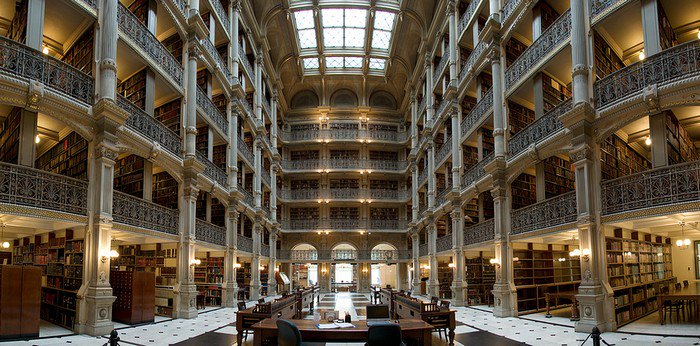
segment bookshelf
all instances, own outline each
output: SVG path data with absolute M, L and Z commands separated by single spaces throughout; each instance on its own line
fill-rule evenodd
M 662 287 L 670 287 L 677 281 L 672 272 L 671 249 L 671 238 L 633 231 L 629 231 L 617 228 L 613 230 L 612 236 L 606 237 L 606 258 L 609 283 L 614 292 L 614 301 L 616 321 L 618 327 L 636 320 L 658 310 L 656 295 L 661 292 Z
M 465 215 L 471 218 L 471 222 L 467 220 L 463 221 L 465 222 L 465 227 L 468 226 L 475 224 L 479 222 L 480 222 L 479 217 L 478 203 L 478 199 L 474 198 L 475 199 L 471 199 L 468 203 L 466 203 L 463 210 Z
M 118 83 L 117 89 L 117 93 L 124 97 L 138 107 L 143 110 L 145 109 L 146 83 L 146 76 L 147 70 L 143 68 L 126 79 Z
M 343 123 L 335 122 L 329 124 L 329 129 L 336 130 L 358 130 L 358 124 L 356 123 Z
M 290 126 L 290 130 L 294 132 L 295 131 L 317 131 L 320 129 L 319 124 L 295 124 Z
M 196 150 L 202 154 L 206 157 L 208 157 L 209 136 L 208 131 L 209 133 L 209 126 L 203 126 L 197 127 L 196 144 Z
M 490 129 L 486 128 L 482 128 L 481 130 L 482 134 L 482 140 L 483 156 L 485 157 L 489 155 L 494 152 L 495 147 L 494 144 L 494 140 L 493 131 Z
M 594 56 L 596 80 L 599 80 L 610 74 L 619 70 L 625 66 L 621 59 L 613 49 L 597 31 L 598 30 L 593 29 L 594 45 Z
M 617 135 L 612 135 L 600 144 L 601 170 L 601 179 L 606 180 L 628 175 L 651 169 L 651 163 L 644 155 L 640 154 Z
M 341 150 L 337 149 L 335 150 L 330 150 L 329 157 L 330 159 L 339 160 L 352 160 L 359 159 L 359 150 Z
M 478 148 L 467 145 L 463 145 L 462 147 L 463 159 L 463 164 L 466 170 L 478 163 Z
M 87 169 L 88 147 L 88 142 L 75 132 L 71 132 L 50 149 L 36 159 L 35 163 L 35 167 L 42 170 L 83 180 L 87 180 Z
M 399 157 L 398 152 L 394 151 L 376 151 L 373 150 L 369 151 L 369 159 L 372 160 L 395 161 L 398 161 Z
M 460 45 L 459 50 L 460 68 L 464 68 L 468 59 L 472 52 L 472 50 L 466 47 L 461 47 Z M 461 14 L 460 17 L 461 19 Z
M 543 32 L 549 28 L 556 20 L 559 16 L 559 13 L 546 2 L 542 1 L 537 3 L 536 7 L 540 9 L 541 25 L 541 32 Z
M 207 220 L 207 207 L 206 209 L 207 201 L 207 197 L 208 193 L 204 191 L 199 191 L 196 201 L 196 218 L 202 220 Z
M 241 267 L 236 270 L 236 281 L 239 289 L 244 289 L 250 286 L 251 281 L 252 277 L 251 272 L 251 263 L 247 262 L 241 263 Z
M 26 36 L 26 32 L 28 9 L 28 0 L 24 0 L 16 2 L 15 7 L 15 14 L 7 30 L 6 37 L 17 42 L 25 43 Z
M 226 171 L 226 163 L 227 149 L 227 145 L 225 144 L 221 144 L 223 145 L 218 145 L 213 147 L 213 160 L 212 162 L 217 166 L 224 171 Z
M 94 30 L 90 27 L 86 32 L 81 35 L 65 53 L 62 59 L 64 62 L 89 75 L 93 75 L 92 66 L 93 68 L 94 50 Z
M 398 190 L 399 186 L 399 182 L 394 180 L 386 180 L 370 179 L 369 181 L 369 185 L 370 189 L 392 190 Z
M 394 125 L 380 124 L 368 124 L 367 127 L 368 130 L 373 131 L 395 132 L 398 132 L 398 128 Z
M 164 171 L 154 174 L 153 175 L 152 202 L 171 209 L 178 209 L 178 183 L 168 172 Z
M 568 160 L 557 156 L 553 156 L 543 160 L 545 179 L 545 198 L 550 198 L 574 190 L 575 176 L 572 163 Z
M 112 270 L 110 273 L 110 284 L 116 299 L 112 307 L 112 320 L 128 324 L 148 323 L 154 321 L 155 315 L 155 278 L 154 273 L 146 272 L 124 271 L 116 271 Z
M 222 227 L 226 227 L 225 225 L 226 211 L 226 207 L 216 198 L 212 198 L 211 207 L 210 206 L 211 212 L 211 223 L 218 226 Z
M 659 3 L 657 7 L 658 8 L 659 28 L 659 32 L 662 50 L 670 48 L 678 44 L 677 38 L 675 34 L 674 30 L 669 20 L 661 3 Z
M 142 23 L 147 26 L 148 25 L 147 21 L 148 17 L 148 6 L 149 0 L 134 0 L 128 7 L 129 11 L 133 13 L 138 19 Z
M 372 207 L 374 208 L 370 208 L 370 220 L 399 220 L 399 208 L 376 208 Z
M 534 110 L 532 110 L 513 101 L 508 100 L 508 104 L 509 124 L 511 135 L 515 135 L 526 127 L 535 120 L 535 114 Z
M 483 208 L 484 220 L 488 220 L 494 218 L 494 204 L 493 197 L 490 192 L 485 192 L 480 195 L 483 200 L 482 205 L 483 203 Z
M 224 276 L 224 257 L 213 257 L 209 252 L 204 256 L 199 258 L 202 263 L 194 268 L 194 280 L 201 295 L 205 295 L 205 306 L 221 306 L 222 302 L 222 287 Z
M 535 203 L 536 201 L 536 176 L 525 173 L 522 173 L 511 183 L 512 210 L 516 210 Z
M 21 108 L 17 107 L 14 107 L 2 123 L 2 129 L 0 132 L 0 161 L 9 163 L 18 164 L 19 146 L 19 139 L 21 115 Z
M 568 99 L 572 96 L 571 92 L 568 86 L 556 80 L 546 73 L 542 73 L 542 79 L 544 111 L 545 113 L 549 111 L 554 108 L 562 102 Z
M 485 97 L 487 92 L 492 86 L 492 76 L 491 74 L 486 72 L 482 72 L 480 75 L 481 87 L 481 98 Z
M 359 220 L 360 217 L 359 208 L 355 207 L 330 207 L 329 212 L 329 219 L 342 219 L 344 220 L 351 219 Z
M 226 64 L 228 60 L 228 56 L 229 48 L 227 43 L 225 43 L 219 45 L 215 47 L 222 61 Z M 229 7 L 227 6 L 222 7 L 226 9 Z
M 317 180 L 291 180 L 290 183 L 291 190 L 317 189 L 319 188 L 319 181 Z
M 529 313 L 541 311 L 546 308 L 545 294 L 550 293 L 576 290 L 580 281 L 581 274 L 580 259 L 569 257 L 569 253 L 572 249 L 568 245 L 521 243 L 514 246 L 513 254 L 514 260 L 514 283 L 517 289 L 518 313 Z M 558 305 L 551 308 L 558 308 L 564 305 Z
M 226 117 L 227 113 L 227 107 L 228 101 L 225 95 L 226 94 L 221 93 L 216 95 L 212 96 L 212 101 L 217 108 L 220 113 Z
M 666 140 L 668 156 L 668 164 L 671 165 L 686 162 L 694 161 L 698 159 L 698 157 L 693 140 L 678 120 L 672 111 L 665 111 L 666 127 Z
M 329 182 L 329 187 L 332 189 L 357 189 L 361 186 L 360 185 L 359 179 L 330 179 Z
M 154 117 L 179 136 L 181 136 L 181 104 L 182 102 L 180 97 L 176 99 L 168 102 L 154 109 Z
M 312 219 L 316 220 L 320 218 L 320 212 L 319 208 L 313 207 L 294 207 L 289 209 L 290 213 L 290 220 L 308 220 Z
M 205 93 L 209 91 L 209 82 L 211 79 L 211 75 L 209 71 L 205 68 L 204 68 L 197 71 L 197 76 L 196 78 L 197 86 L 202 89 Z
M 468 258 L 465 261 L 465 279 L 467 283 L 467 301 L 468 305 L 477 305 L 490 304 L 492 300 L 492 296 L 491 291 L 495 282 L 495 267 L 489 263 L 489 259 L 494 257 L 486 258 L 484 252 L 479 252 L 478 257 Z
M 476 98 L 473 97 L 468 95 L 465 95 L 460 104 L 461 104 L 463 116 L 466 117 L 469 113 L 475 106 L 477 102 Z
M 439 299 L 452 299 L 451 285 L 453 280 L 453 269 L 448 266 L 448 262 L 438 262 L 438 271 L 439 293 Z
M 319 159 L 320 155 L 319 151 L 317 150 L 293 150 L 295 151 L 290 151 L 290 158 L 292 161 L 301 160 L 314 160 Z
M 183 47 L 183 42 L 179 34 L 175 33 L 167 38 L 161 42 L 170 53 L 180 65 L 182 65 Z
M 145 159 L 139 156 L 133 154 L 116 160 L 114 168 L 114 189 L 121 192 L 140 198 L 143 198 L 144 168 Z
M 505 49 L 506 55 L 506 68 L 510 66 L 527 48 L 528 46 L 523 43 L 517 39 L 512 36 L 506 43 Z

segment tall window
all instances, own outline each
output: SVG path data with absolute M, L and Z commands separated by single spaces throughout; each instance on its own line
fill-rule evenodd
M 353 269 L 351 264 L 344 263 L 340 263 L 335 265 L 335 282 L 338 283 L 344 282 L 348 283 L 353 282 Z
M 371 267 L 371 285 L 376 286 L 381 286 L 381 279 L 380 266 L 377 264 L 372 264 Z
M 314 285 L 318 283 L 318 268 L 316 264 L 311 264 L 308 269 L 308 284 L 310 285 Z

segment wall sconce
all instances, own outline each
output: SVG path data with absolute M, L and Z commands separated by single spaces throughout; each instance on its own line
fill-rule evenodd
M 328 235 L 329 233 L 329 231 L 325 231 L 325 234 Z
M 519 257 L 513 257 L 513 262 L 518 262 L 519 261 Z
M 329 117 L 325 115 L 323 115 L 319 117 L 319 119 L 321 122 L 325 122 L 329 120 Z
M 582 257 L 585 262 L 588 262 L 590 258 L 591 252 L 591 250 L 587 248 L 586 248 L 582 250 Z
M 363 268 L 362 271 L 363 273 L 367 273 L 368 272 L 367 268 Z
M 262 271 L 266 270 L 265 269 L 265 266 L 259 266 L 259 270 Z
M 652 142 L 651 143 L 651 139 L 650 136 L 647 136 L 645 140 L 645 144 L 648 146 L 650 146 Z
M 49 48 L 47 46 L 43 46 L 42 52 L 46 55 L 49 54 Z
M 496 267 L 500 267 L 500 262 L 499 260 L 495 258 L 491 258 L 489 261 L 490 264 L 496 266 Z
M 104 255 L 101 257 L 101 261 L 102 263 L 106 263 L 108 258 L 115 259 L 119 257 L 119 253 L 115 250 L 110 250 L 109 255 Z
M 364 231 L 362 230 L 360 231 L 359 231 L 361 235 L 364 235 Z
M 233 263 L 233 268 L 241 268 L 242 265 L 239 263 Z
M 646 57 L 644 50 L 642 50 L 640 51 L 638 56 L 640 61 L 644 60 Z
M 455 266 L 455 263 L 449 263 L 448 266 L 450 268 L 455 268 L 456 264 Z
M 326 274 L 327 272 L 327 270 L 328 269 L 324 268 L 321 270 L 322 274 Z
M 414 271 L 414 268 L 412 267 L 408 267 L 409 272 L 410 271 Z
M 191 268 L 192 267 L 196 266 L 201 265 L 201 260 L 196 258 L 190 263 Z
M 580 249 L 576 249 L 574 250 L 569 252 L 569 256 L 572 257 L 580 257 L 581 255 L 581 251 Z
M 559 263 L 560 262 L 562 262 L 566 261 L 566 259 L 562 257 L 558 258 Z
M 367 170 L 367 174 L 371 174 L 373 172 L 371 170 Z

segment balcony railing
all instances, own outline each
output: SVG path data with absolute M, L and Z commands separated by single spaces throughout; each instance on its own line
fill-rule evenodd
M 365 160 L 357 159 L 309 159 L 307 160 L 286 160 L 282 161 L 282 168 L 286 170 L 308 170 L 331 169 L 342 169 L 361 170 L 365 169 L 370 170 L 405 170 L 407 165 L 406 161 Z
M 195 232 L 195 236 L 197 240 L 206 242 L 217 245 L 226 246 L 226 228 L 218 226 L 204 220 L 196 219 Z
M 359 219 L 329 219 L 329 224 L 331 229 L 357 229 L 362 227 L 361 222 Z
M 418 178 L 418 187 L 422 186 L 427 180 L 428 178 L 428 169 L 423 169 L 423 171 L 419 173 Z
M 124 37 L 132 41 L 140 47 L 155 64 L 157 67 L 162 69 L 167 76 L 173 80 L 178 86 L 182 86 L 183 82 L 183 69 L 181 65 L 172 55 L 167 49 L 139 20 L 136 16 L 120 3 L 118 9 L 118 16 L 119 28 L 123 33 Z
M 503 6 L 502 10 L 501 23 L 506 23 L 515 12 L 516 7 L 525 0 L 511 0 L 506 3 Z
M 667 210 L 675 210 L 668 206 L 700 201 L 700 161 L 693 161 L 659 168 L 602 182 L 601 186 L 602 202 L 602 209 L 601 214 L 608 215 L 654 208 L 663 207 Z M 697 210 L 692 205 L 690 210 Z
M 511 235 L 520 234 L 538 230 L 542 230 L 564 225 L 575 222 L 577 218 L 577 211 L 575 190 L 567 193 L 551 198 L 511 212 Z
M 472 0 L 474 1 L 470 2 L 465 12 L 461 17 L 459 22 L 457 32 L 459 36 L 467 26 L 471 18 L 474 14 L 478 7 L 481 2 L 481 0 Z
M 282 199 L 291 200 L 318 200 L 320 197 L 320 190 L 316 189 L 307 189 L 291 190 L 285 189 L 278 192 Z
M 426 243 L 424 244 L 420 244 L 419 247 L 419 255 L 420 257 L 427 256 L 428 254 L 428 244 Z
M 475 244 L 491 241 L 495 238 L 495 229 L 494 218 L 487 220 L 468 227 L 465 227 L 464 232 L 464 246 Z
M 220 113 L 218 109 L 211 99 L 208 96 L 206 92 L 199 87 L 197 87 L 197 105 L 201 110 L 201 112 L 209 118 L 213 124 L 219 128 L 224 134 L 228 134 L 228 121 L 224 115 Z
M 379 229 L 388 230 L 400 230 L 406 228 L 406 226 L 404 222 L 400 220 L 376 219 L 370 219 L 368 227 L 370 229 L 374 229 L 381 230 Z
M 427 106 L 427 97 L 424 97 L 419 105 L 418 111 L 419 117 L 424 113 Z
M 436 239 L 436 250 L 438 253 L 451 250 L 452 249 L 453 241 L 453 236 L 451 234 Z
M 255 115 L 252 109 L 252 106 L 247 100 L 243 99 L 239 101 L 242 106 L 247 114 L 248 114 L 248 116 L 254 119 L 255 117 Z
M 238 187 L 238 191 L 243 195 L 243 201 L 251 207 L 255 207 L 254 203 L 254 199 L 253 195 L 242 186 L 239 183 Z
M 363 161 L 359 159 L 345 158 L 332 158 L 325 160 L 326 165 L 325 166 L 331 169 L 360 169 L 364 168 Z
M 428 206 L 427 202 L 424 204 L 419 204 L 419 208 L 418 213 L 420 219 L 425 211 L 426 212 L 428 210 Z
M 356 250 L 332 250 L 331 253 L 331 259 L 336 260 L 354 260 L 358 258 L 358 251 Z
M 436 113 L 433 119 L 432 120 L 433 124 L 428 127 L 434 127 L 434 122 L 438 120 L 442 115 L 445 110 L 450 106 L 454 104 L 452 103 L 454 102 L 442 100 L 437 109 Z
M 432 82 L 433 82 L 433 86 L 437 85 L 438 81 L 439 81 L 443 74 L 443 71 L 449 60 L 449 55 L 443 55 L 439 63 L 434 71 L 434 74 Z
M 265 99 L 263 99 L 262 105 L 263 109 L 268 116 L 271 117 L 271 106 L 269 101 Z
M 289 260 L 300 260 L 305 261 L 318 260 L 319 258 L 317 250 L 280 250 L 279 253 L 278 259 Z
M 435 206 L 441 206 L 441 205 L 446 202 L 446 196 L 451 192 L 452 188 L 453 187 L 448 185 L 442 190 L 439 193 L 436 197 Z
M 407 257 L 404 253 L 409 251 L 389 250 L 371 250 L 370 255 L 370 260 L 391 260 L 406 259 L 410 258 L 410 253 Z M 401 258 L 405 257 L 407 258 Z
M 229 71 L 227 63 L 222 59 L 217 50 L 212 43 L 208 38 L 205 38 L 200 40 L 201 43 L 208 55 L 212 58 L 214 62 L 217 66 L 214 66 L 215 69 L 221 69 L 221 71 L 229 83 L 232 83 L 232 76 Z M 219 3 L 219 0 L 212 0 L 212 2 Z
M 210 0 L 209 2 L 212 6 L 215 12 L 219 18 L 223 27 L 225 31 L 229 31 L 230 24 L 226 9 L 224 9 L 220 1 L 221 0 Z
M 0 70 L 8 72 L 13 77 L 19 76 L 27 79 L 40 81 L 48 88 L 64 94 L 81 102 L 91 105 L 93 101 L 94 89 L 94 81 L 92 77 L 65 63 L 19 43 L 0 36 Z
M 553 135 L 563 128 L 563 124 L 558 118 L 572 109 L 572 100 L 568 99 L 560 104 L 513 136 L 508 142 L 509 150 L 509 155 L 513 157 L 525 150 L 532 144 L 541 142 Z
M 237 248 L 238 250 L 250 253 L 254 252 L 253 251 L 253 240 L 238 233 L 237 238 Z
M 283 140 L 288 142 L 297 141 L 307 141 L 328 139 L 339 140 L 373 140 L 378 141 L 405 142 L 408 137 L 408 133 L 404 131 L 365 130 L 339 129 L 318 129 L 314 130 L 284 131 L 280 133 Z
M 447 158 L 447 156 L 451 154 L 452 150 L 452 141 L 451 136 L 447 136 L 444 143 L 440 148 L 437 153 L 435 160 L 437 164 L 441 163 L 443 160 Z
M 330 189 L 330 197 L 333 199 L 358 199 L 362 197 L 362 190 L 355 188 L 337 188 L 333 189 Z
M 321 223 L 319 219 L 305 219 L 303 220 L 286 220 L 282 222 L 283 228 L 290 230 L 313 230 L 321 228 Z
M 270 246 L 265 244 L 261 244 L 261 255 L 267 257 L 271 256 L 270 255 Z
M 484 168 L 489 162 L 493 160 L 495 154 L 491 153 L 491 154 L 485 157 L 480 161 L 476 164 L 467 170 L 463 176 L 462 181 L 462 187 L 467 187 L 483 178 L 486 174 Z
M 264 183 L 269 187 L 271 187 L 271 178 L 269 173 L 266 169 L 262 169 L 264 170 L 261 170 L 261 176 Z
M 238 137 L 237 143 L 238 151 L 243 154 L 241 155 L 246 159 L 247 159 L 249 163 L 253 164 L 254 162 L 254 155 L 249 146 L 244 142 L 243 138 Z
M 472 51 L 466 61 L 463 65 L 460 71 L 459 78 L 460 84 L 464 81 L 469 71 L 473 67 L 476 62 L 486 50 L 488 45 L 483 41 L 478 43 L 474 50 Z
M 489 113 L 493 106 L 493 90 L 490 88 L 486 93 L 484 97 L 480 100 L 478 102 L 466 117 L 462 120 L 460 128 L 462 137 L 466 136 L 473 130 L 476 125 L 480 124 Z
M 321 169 L 322 160 L 318 159 L 308 159 L 306 160 L 285 160 L 281 162 L 283 169 L 288 170 L 314 170 Z
M 242 60 L 244 68 L 251 79 L 255 78 L 254 70 L 252 66 L 250 61 L 248 59 L 244 49 L 242 45 L 239 42 L 239 51 L 240 59 Z
M 88 182 L 27 167 L 0 162 L 0 203 L 4 203 L 67 213 L 83 216 L 87 216 Z
M 368 193 L 368 197 L 373 200 L 405 200 L 409 198 L 410 194 L 408 191 L 400 190 L 378 189 L 370 189 Z
M 170 0 L 178 9 L 183 16 L 185 16 L 185 10 L 186 6 L 185 4 L 185 0 Z M 90 1 L 94 1 L 96 0 L 92 0 Z
M 591 17 L 592 19 L 606 12 L 610 8 L 619 3 L 625 2 L 627 0 L 591 0 Z
M 538 38 L 517 58 L 505 72 L 505 80 L 506 90 L 508 91 L 518 83 L 522 79 L 529 75 L 533 68 L 538 65 L 544 63 L 547 56 L 569 39 L 571 32 L 571 18 L 570 11 L 567 10 Z
M 365 163 L 364 168 L 368 169 L 377 170 L 402 170 L 406 169 L 407 165 L 407 161 L 401 161 L 379 160 L 366 160 Z
M 121 95 L 118 95 L 117 102 L 122 109 L 128 112 L 130 115 L 125 124 L 134 131 L 153 141 L 158 143 L 167 150 L 176 156 L 181 156 L 181 137 L 174 132 L 158 120 L 146 113 Z
M 172 209 L 114 190 L 112 211 L 114 222 L 173 235 L 179 235 L 179 213 L 177 209 Z
M 204 155 L 198 151 L 196 151 L 196 156 L 198 160 L 204 165 L 204 175 L 221 186 L 223 187 L 227 187 L 227 176 L 226 172 L 213 163 Z
M 657 54 L 648 57 L 644 60 L 625 67 L 596 82 L 594 88 L 597 109 L 604 108 L 625 99 L 649 86 L 656 84 L 659 88 L 682 78 L 696 77 L 700 72 L 700 41 L 696 40 L 667 49 Z

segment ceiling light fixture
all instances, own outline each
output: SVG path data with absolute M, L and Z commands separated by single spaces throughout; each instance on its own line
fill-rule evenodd
M 640 61 L 644 60 L 646 57 L 644 50 L 641 50 L 638 56 Z
M 4 239 L 4 235 L 5 225 L 3 222 L 1 225 L 1 229 L 0 238 Z M 6 249 L 10 247 L 10 243 L 7 241 L 3 241 L 2 244 L 2 248 Z
M 43 54 L 48 55 L 49 53 L 49 48 L 46 46 L 44 46 L 42 50 Z
M 685 222 L 680 221 L 679 224 L 681 227 L 681 238 L 683 239 L 678 239 L 676 242 L 677 247 L 683 250 L 687 249 L 690 245 L 691 242 L 690 239 L 684 237 L 684 228 Z
M 650 136 L 647 136 L 645 140 L 645 144 L 648 146 L 652 145 L 651 144 L 651 140 Z

